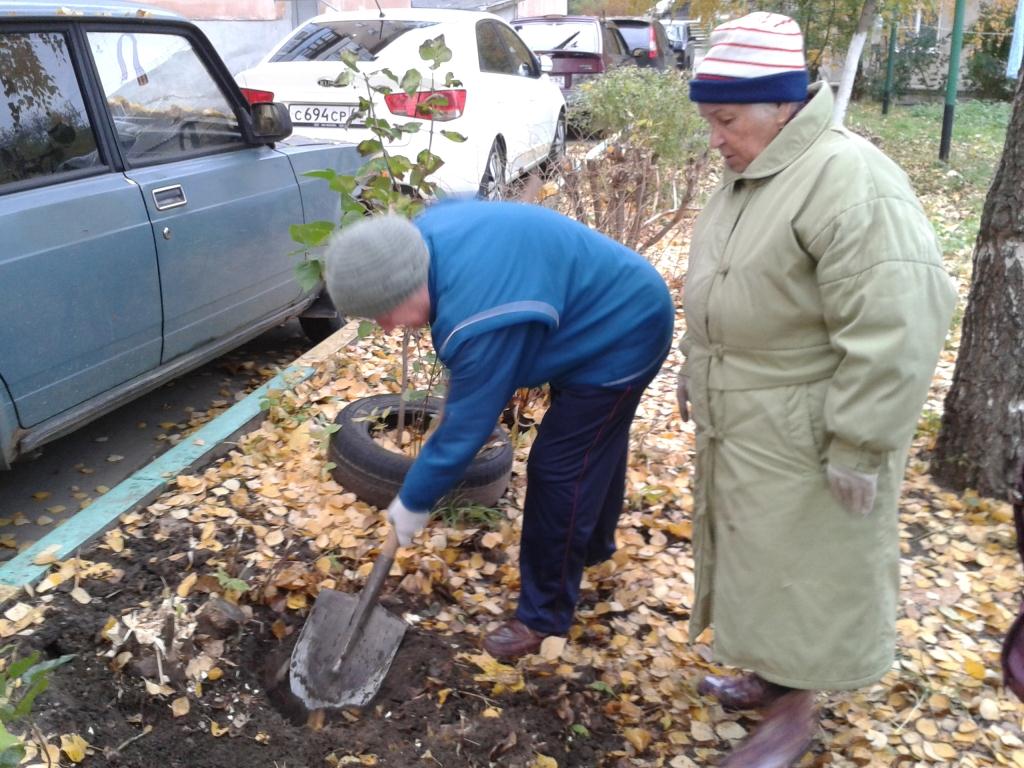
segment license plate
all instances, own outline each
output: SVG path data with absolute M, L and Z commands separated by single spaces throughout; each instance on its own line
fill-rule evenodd
M 322 127 L 346 127 L 356 109 L 357 105 L 290 104 L 289 110 L 292 123 L 296 125 L 304 125 Z

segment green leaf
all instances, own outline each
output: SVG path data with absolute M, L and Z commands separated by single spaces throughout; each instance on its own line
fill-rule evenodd
M 358 56 L 353 50 L 345 50 L 341 51 L 340 56 L 341 61 L 353 72 L 357 71 Z
M 216 577 L 219 583 L 224 589 L 233 591 L 244 592 L 248 591 L 250 587 L 244 580 L 232 577 L 222 568 L 217 568 Z
M 438 69 L 441 64 L 451 60 L 452 53 L 445 43 L 444 34 L 426 41 L 419 46 L 419 52 L 420 56 L 423 60 L 431 62 L 431 69 Z
M 461 143 L 466 141 L 467 137 L 463 135 L 453 131 L 445 130 L 440 130 L 441 135 L 450 140 L 457 143 Z
M 355 176 L 345 175 L 343 176 L 337 176 L 330 182 L 330 188 L 334 191 L 338 192 L 344 196 L 352 193 L 356 186 L 357 182 Z
M 371 159 L 360 168 L 357 173 L 357 177 L 364 178 L 376 175 L 382 172 L 387 172 L 387 167 L 386 160 L 381 156 L 371 158 Z
M 573 733 L 575 735 L 585 738 L 589 738 L 591 734 L 587 728 L 581 724 L 577 723 L 572 725 L 570 729 Z
M 375 326 L 375 322 L 368 320 L 364 320 L 360 322 L 357 331 L 357 336 L 359 339 L 363 339 L 369 336 L 373 333 Z
M 377 154 L 383 150 L 383 143 L 378 139 L 367 139 L 362 141 L 357 145 L 357 149 L 362 156 L 369 156 Z
M 355 75 L 355 72 L 351 70 L 346 70 L 341 72 L 333 82 L 333 87 L 347 87 L 352 83 Z
M 603 693 L 611 697 L 615 696 L 613 689 L 609 685 L 602 681 L 595 681 L 590 684 L 589 688 L 596 691 Z
M 294 224 L 290 226 L 290 233 L 293 240 L 305 246 L 310 248 L 319 246 L 323 244 L 334 230 L 335 226 L 332 222 L 320 220 L 302 224 Z
M 421 129 L 424 123 L 416 122 L 411 123 L 395 124 L 394 128 L 401 133 L 418 133 Z
M 462 81 L 457 79 L 452 72 L 449 71 L 446 75 L 444 82 L 444 85 L 449 88 L 461 87 L 463 85 Z
M 34 682 L 36 677 L 40 675 L 45 675 L 54 669 L 67 663 L 75 658 L 75 654 L 67 654 L 59 657 L 41 662 L 34 665 L 23 674 L 23 679 L 26 683 L 30 684 Z
M 20 764 L 24 757 L 25 753 L 25 749 L 21 739 L 10 733 L 0 722 L 0 768 L 15 768 Z
M 417 158 L 417 164 L 424 169 L 425 175 L 435 172 L 444 165 L 444 161 L 438 156 L 426 149 L 419 151 Z
M 323 280 L 323 262 L 319 259 L 310 259 L 296 265 L 295 272 L 296 279 L 303 291 L 310 291 Z
M 402 78 L 400 86 L 407 95 L 412 96 L 418 89 L 422 81 L 422 76 L 418 70 L 414 69 L 409 69 Z
M 400 155 L 390 156 L 390 164 L 389 162 L 390 171 L 396 180 L 402 178 L 411 169 L 412 163 L 405 157 Z
M 365 211 L 363 203 L 351 195 L 347 194 L 342 194 L 341 199 L 341 208 L 344 213 L 348 213 L 353 212 L 362 215 Z
M 381 70 L 380 69 L 380 73 L 384 75 L 397 84 L 399 81 L 397 77 L 394 73 L 390 68 L 385 68 Z
M 322 178 L 330 181 L 336 178 L 337 174 L 333 169 L 325 169 L 321 170 L 308 171 L 302 175 L 313 178 Z
M 359 210 L 346 212 L 342 218 L 340 226 L 343 228 L 350 226 L 364 219 L 366 215 L 366 211 L 365 206 L 361 205 Z

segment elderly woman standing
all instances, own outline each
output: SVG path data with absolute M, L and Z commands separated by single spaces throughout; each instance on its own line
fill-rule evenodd
M 699 689 L 731 708 L 766 708 L 766 720 L 725 764 L 747 768 L 791 765 L 805 752 L 817 727 L 814 691 L 854 689 L 879 680 L 893 663 L 899 573 L 897 501 L 909 445 L 951 317 L 956 295 L 942 265 L 934 233 L 902 170 L 867 141 L 831 125 L 833 96 L 827 83 L 808 84 L 801 31 L 793 19 L 762 11 L 719 26 L 689 88 L 710 128 L 710 145 L 724 157 L 724 179 L 696 223 L 685 290 L 686 334 L 680 346 L 686 358 L 679 382 L 680 414 L 696 422 L 695 551 L 697 590 L 691 621 L 691 638 L 713 624 L 715 658 L 748 673 L 704 678 Z

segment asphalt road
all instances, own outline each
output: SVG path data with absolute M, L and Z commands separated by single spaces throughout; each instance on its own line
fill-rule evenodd
M 305 339 L 295 319 L 198 369 L 175 380 L 64 437 L 46 445 L 14 466 L 10 472 L 0 472 L 0 561 L 15 556 L 17 550 L 33 542 L 169 448 L 188 433 L 233 404 L 314 345 Z

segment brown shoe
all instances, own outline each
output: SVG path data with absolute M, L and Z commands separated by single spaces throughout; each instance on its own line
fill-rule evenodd
M 483 648 L 492 656 L 497 659 L 513 659 L 538 651 L 542 642 L 547 636 L 531 629 L 516 618 L 503 623 L 493 631 L 486 635 L 483 641 Z
M 696 688 L 700 694 L 715 697 L 722 706 L 728 709 L 755 709 L 765 707 L 769 705 L 790 689 L 768 682 L 755 673 L 740 675 L 709 675 L 702 679 Z
M 722 768 L 788 768 L 796 764 L 807 751 L 817 730 L 818 718 L 814 691 L 792 690 L 780 696 L 766 711 L 763 720 L 744 742 L 721 764 Z

